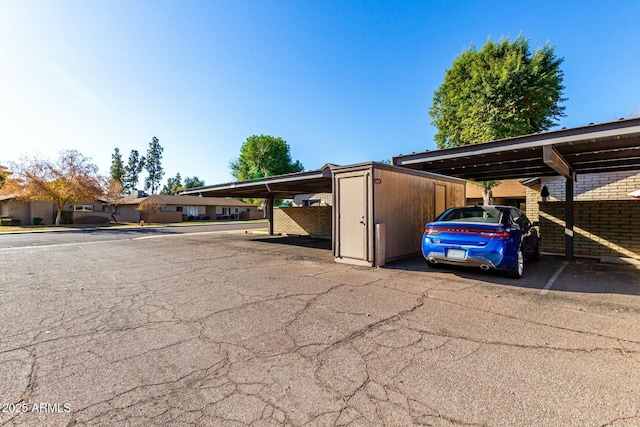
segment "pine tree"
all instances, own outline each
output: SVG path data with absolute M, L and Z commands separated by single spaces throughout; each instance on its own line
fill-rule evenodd
M 119 148 L 116 147 L 112 156 L 112 162 L 110 170 L 110 181 L 116 181 L 122 184 L 125 173 L 124 165 L 122 159 L 121 152 L 120 154 Z
M 148 174 L 145 180 L 145 188 L 150 190 L 150 194 L 156 194 L 156 191 L 159 189 L 160 183 L 164 175 L 164 172 L 161 163 L 163 148 L 160 146 L 158 138 L 154 136 L 149 144 L 145 165 L 145 168 Z
M 136 190 L 137 185 L 139 180 L 139 176 L 144 168 L 145 164 L 145 158 L 140 156 L 138 150 L 132 150 L 128 160 L 128 164 L 124 167 L 123 186 L 126 193 L 130 193 Z

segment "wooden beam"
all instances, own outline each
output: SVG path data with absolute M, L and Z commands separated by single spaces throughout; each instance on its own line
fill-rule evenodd
M 576 174 L 568 163 L 557 151 L 553 146 L 548 145 L 543 147 L 543 159 L 544 163 L 566 178 L 576 181 Z

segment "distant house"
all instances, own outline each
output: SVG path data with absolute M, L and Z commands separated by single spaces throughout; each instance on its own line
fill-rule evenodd
M 493 188 L 492 191 L 495 205 L 501 205 L 514 206 L 524 211 L 526 203 L 526 193 L 527 187 L 521 183 L 519 179 L 509 179 L 505 180 L 501 180 L 499 185 Z M 483 204 L 482 187 L 471 181 L 467 181 L 466 188 L 466 205 Z
M 34 218 L 40 218 L 42 224 L 53 224 L 55 220 L 56 210 L 55 204 L 49 201 L 23 201 L 19 200 L 13 195 L 0 195 L 0 217 L 14 220 L 15 223 L 21 225 L 30 225 L 34 223 Z
M 293 207 L 318 206 L 332 206 L 332 193 L 312 193 L 308 194 L 299 194 L 294 196 L 293 201 Z
M 55 223 L 57 212 L 56 204 L 50 201 L 33 200 L 31 201 L 23 201 L 18 199 L 13 195 L 2 195 L 0 198 L 0 218 L 11 218 L 14 223 L 22 226 L 27 225 L 50 225 Z M 62 211 L 61 224 L 68 224 L 72 223 L 79 224 L 96 224 L 109 222 L 109 214 L 106 213 L 102 202 L 98 201 L 88 201 L 64 206 Z
M 139 221 L 167 223 L 190 220 L 248 219 L 256 214 L 250 214 L 258 210 L 257 206 L 236 199 L 226 198 L 168 195 L 153 195 L 142 197 L 127 196 L 117 201 L 115 217 L 119 222 L 139 222 Z

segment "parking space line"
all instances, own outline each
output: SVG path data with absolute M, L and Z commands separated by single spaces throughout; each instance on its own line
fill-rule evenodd
M 568 261 L 564 261 L 561 265 L 547 282 L 541 292 L 542 295 L 546 295 L 549 291 L 549 290 L 560 275 L 569 263 Z
M 148 236 L 143 236 L 130 239 L 135 241 L 142 240 L 162 238 L 173 237 L 185 237 L 197 235 L 223 234 L 243 234 L 247 232 L 243 230 L 218 230 L 220 231 L 197 232 L 191 233 L 169 234 L 156 235 Z

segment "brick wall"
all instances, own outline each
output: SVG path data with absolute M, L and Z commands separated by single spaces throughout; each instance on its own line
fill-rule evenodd
M 574 201 L 601 200 L 630 200 L 628 193 L 640 189 L 640 172 L 634 171 L 616 172 L 593 174 L 580 174 L 574 186 Z M 541 201 L 540 192 L 543 185 L 547 186 L 550 192 L 549 201 L 565 201 L 565 179 L 562 177 L 543 177 L 539 179 L 542 182 L 526 189 L 526 214 L 532 220 L 538 220 L 538 208 L 537 204 Z
M 595 257 L 610 256 L 640 259 L 640 200 L 614 200 L 604 201 L 574 201 L 574 255 L 579 256 L 586 256 Z M 565 246 L 564 227 L 564 202 L 540 202 L 539 209 L 541 226 L 542 246 L 543 251 L 563 254 Z
M 634 171 L 629 172 L 618 172 L 594 174 L 580 174 L 574 185 L 574 200 L 578 201 L 587 200 L 619 200 L 630 199 L 627 194 L 640 188 L 640 172 Z M 541 179 L 542 185 L 547 185 L 550 192 L 550 201 L 559 200 L 565 200 L 565 179 L 561 177 L 546 177 Z
M 326 237 L 331 237 L 332 231 L 332 207 L 328 206 L 313 206 L 309 207 L 274 208 L 274 231 L 278 233 L 300 235 L 306 235 Z

